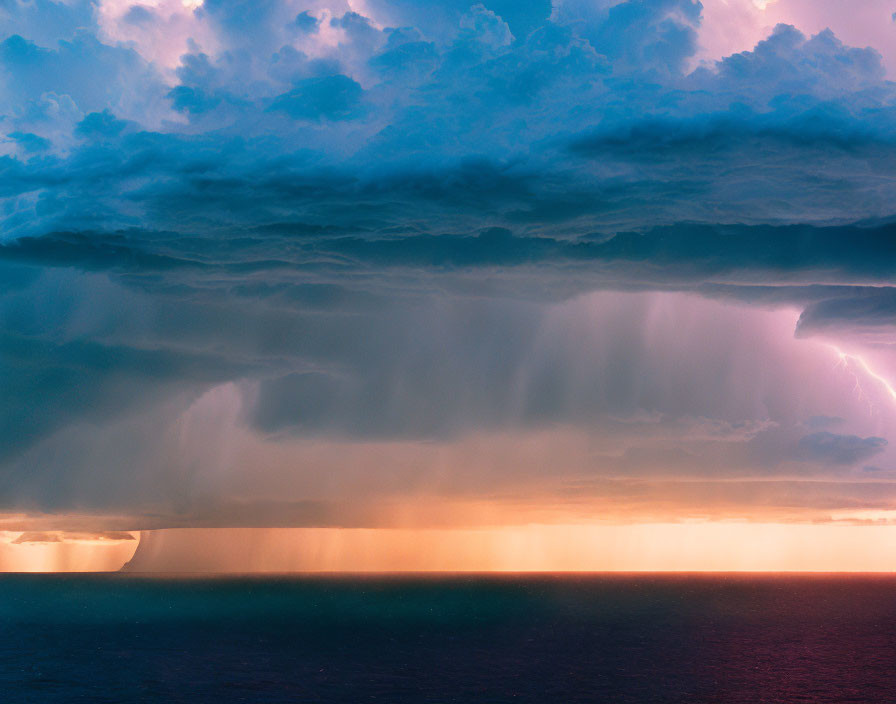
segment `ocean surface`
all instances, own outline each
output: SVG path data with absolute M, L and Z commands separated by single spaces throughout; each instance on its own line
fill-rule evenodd
M 129 575 L 1 575 L 0 582 L 0 700 L 5 703 L 84 702 L 550 702 L 709 702 L 896 702 L 896 576 L 751 575 L 359 576 L 343 577 L 152 578 Z

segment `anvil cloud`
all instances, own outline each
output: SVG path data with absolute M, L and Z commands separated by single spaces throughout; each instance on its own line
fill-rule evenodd
M 123 530 L 200 526 L 478 526 L 536 522 L 713 518 L 828 521 L 839 512 L 896 509 L 896 455 L 889 443 L 896 414 L 896 292 L 896 87 L 887 75 L 895 23 L 861 28 L 832 2 L 768 4 L 768 15 L 796 23 L 763 28 L 763 5 L 675 0 L 483 2 L 394 0 L 229 2 L 13 0 L 0 7 L 0 506 L 9 530 Z

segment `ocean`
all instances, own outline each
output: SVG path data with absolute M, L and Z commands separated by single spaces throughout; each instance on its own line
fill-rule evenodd
M 465 575 L 411 576 L 153 577 L 113 575 L 0 575 L 0 701 L 5 703 L 106 702 L 433 702 L 588 702 L 627 703 L 896 702 L 896 577 L 860 575 Z

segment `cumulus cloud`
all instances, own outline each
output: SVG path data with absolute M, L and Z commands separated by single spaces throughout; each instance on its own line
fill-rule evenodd
M 40 230 L 69 225 L 84 206 L 75 192 L 91 191 L 92 168 L 117 179 L 103 227 L 159 222 L 151 201 L 168 196 L 159 188 L 184 193 L 200 184 L 207 197 L 224 187 L 230 207 L 214 219 L 232 224 L 231 210 L 275 198 L 279 208 L 269 219 L 308 217 L 303 189 L 279 184 L 315 180 L 319 188 L 306 196 L 336 203 L 361 195 L 374 207 L 415 211 L 414 219 L 430 224 L 443 218 L 448 195 L 477 196 L 483 206 L 469 215 L 481 222 L 484 209 L 503 219 L 533 224 L 562 222 L 579 233 L 621 225 L 636 227 L 679 220 L 828 221 L 888 215 L 891 196 L 885 170 L 892 150 L 891 85 L 882 78 L 879 58 L 872 50 L 847 48 L 829 33 L 807 38 L 794 28 L 780 27 L 752 51 L 728 57 L 713 68 L 685 74 L 679 59 L 693 50 L 690 26 L 699 22 L 698 6 L 687 2 L 631 2 L 600 10 L 574 10 L 562 4 L 552 21 L 541 20 L 528 34 L 514 35 L 494 9 L 478 5 L 450 15 L 453 29 L 395 29 L 348 11 L 314 9 L 316 36 L 324 25 L 342 34 L 327 51 L 317 52 L 287 30 L 299 15 L 285 3 L 232 17 L 227 4 L 206 3 L 200 13 L 229 43 L 216 53 L 196 46 L 181 57 L 173 86 L 144 57 L 124 44 L 107 45 L 82 33 L 45 47 L 14 34 L 3 42 L 11 105 L 53 94 L 72 100 L 79 113 L 68 138 L 43 134 L 37 122 L 12 114 L 11 126 L 75 151 L 31 165 L 34 176 L 11 183 L 5 231 Z M 110 135 L 102 155 L 76 125 L 92 113 L 136 122 L 137 129 Z M 65 196 L 66 212 L 38 209 L 35 204 Z M 92 75 L 115 75 L 118 82 L 101 89 Z M 725 168 L 750 154 L 750 170 Z M 237 182 L 247 185 L 244 192 L 232 193 Z M 497 190 L 486 200 L 481 188 Z

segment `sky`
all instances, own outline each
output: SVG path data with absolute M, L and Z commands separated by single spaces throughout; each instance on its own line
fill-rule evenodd
M 892 569 L 896 560 L 896 360 L 896 5 L 890 0 L 487 0 L 204 0 L 0 0 L 0 569 L 173 569 L 205 554 L 204 569 Z

